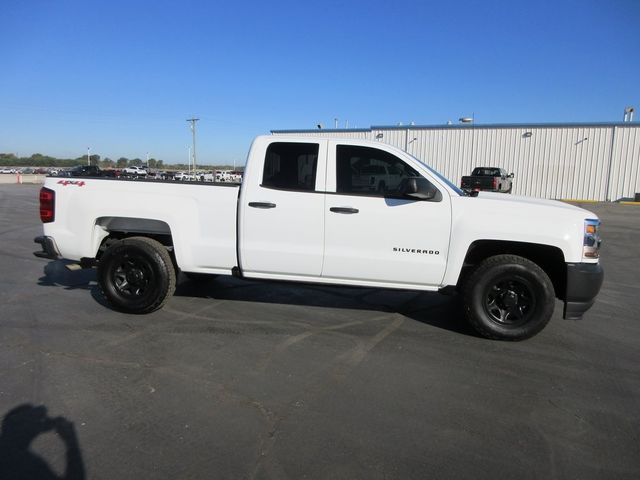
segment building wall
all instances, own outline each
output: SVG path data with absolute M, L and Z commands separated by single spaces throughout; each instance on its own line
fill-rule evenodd
M 640 192 L 640 124 L 613 124 L 517 125 L 484 126 L 400 127 L 373 127 L 367 130 L 334 130 L 272 131 L 275 135 L 293 133 L 316 137 L 361 138 L 381 141 L 401 148 L 440 172 L 456 184 L 476 166 L 492 166 L 501 167 L 515 174 L 513 194 L 546 198 L 596 200 L 602 201 L 633 197 L 636 192 Z

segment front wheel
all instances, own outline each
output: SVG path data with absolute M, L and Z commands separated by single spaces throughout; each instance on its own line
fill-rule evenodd
M 144 237 L 131 237 L 113 243 L 103 254 L 98 265 L 98 281 L 106 298 L 114 308 L 124 312 L 140 314 L 149 313 L 162 307 L 167 300 L 174 292 L 176 283 L 176 273 L 169 253 L 163 245 L 152 239 Z
M 466 280 L 464 290 L 464 310 L 469 323 L 484 337 L 503 340 L 523 340 L 534 336 L 544 328 L 552 316 L 555 304 L 555 294 L 552 282 L 546 273 L 535 263 L 525 258 L 514 255 L 498 255 L 489 258 L 480 263 Z

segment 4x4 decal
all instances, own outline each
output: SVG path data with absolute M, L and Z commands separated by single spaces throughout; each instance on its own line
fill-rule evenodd
M 80 187 L 81 187 L 85 185 L 85 182 L 80 180 L 60 180 L 56 183 L 63 185 L 63 186 L 72 185 L 76 185 Z

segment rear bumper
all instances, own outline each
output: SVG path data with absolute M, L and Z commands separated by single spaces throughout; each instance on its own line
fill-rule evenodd
M 46 258 L 50 259 L 55 260 L 62 258 L 52 237 L 44 236 L 39 236 L 34 239 L 34 242 L 41 245 L 42 249 L 43 250 L 34 252 L 34 256 L 41 258 Z
M 599 292 L 604 278 L 604 273 L 600 264 L 580 263 L 567 263 L 567 283 L 565 300 L 563 318 L 568 319 L 577 320 L 581 319 L 583 315 L 595 303 L 595 298 Z

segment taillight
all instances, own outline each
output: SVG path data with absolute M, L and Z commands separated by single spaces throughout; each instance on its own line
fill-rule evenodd
M 54 221 L 55 217 L 55 192 L 52 190 L 42 186 L 39 196 L 40 206 L 40 218 L 43 223 L 49 223 Z

